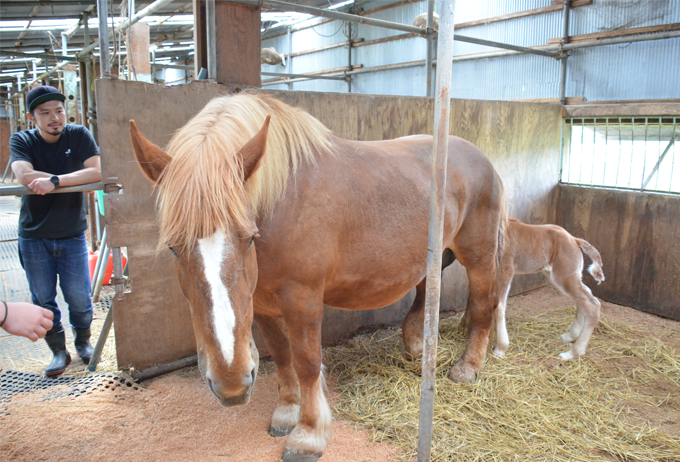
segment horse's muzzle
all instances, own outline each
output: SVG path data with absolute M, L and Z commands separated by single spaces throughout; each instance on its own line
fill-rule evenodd
M 215 396 L 223 407 L 230 407 L 248 404 L 251 395 L 255 380 L 256 376 L 257 368 L 251 370 L 249 378 L 249 385 L 247 391 L 241 395 L 232 397 L 226 398 L 221 397 L 215 390 L 212 381 L 207 377 L 205 377 L 206 382 L 210 390 Z M 244 382 L 246 381 L 244 378 Z

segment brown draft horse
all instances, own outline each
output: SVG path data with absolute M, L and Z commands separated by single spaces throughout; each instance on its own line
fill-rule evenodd
M 380 142 L 359 142 L 337 138 L 314 117 L 264 94 L 242 93 L 215 99 L 173 136 L 166 153 L 143 137 L 133 120 L 130 124 L 131 139 L 140 168 L 157 187 L 161 247 L 168 246 L 176 257 L 176 270 L 183 293 L 190 302 L 201 373 L 222 406 L 247 404 L 256 375 L 258 355 L 250 334 L 253 319 L 259 326 L 276 366 L 280 393 L 269 431 L 277 437 L 290 434 L 284 460 L 316 460 L 324 450 L 330 435 L 331 413 L 324 394 L 321 342 L 323 304 L 349 310 L 377 309 L 395 303 L 417 285 L 417 297 L 402 327 L 406 350 L 415 357 L 422 352 L 423 303 L 425 286 L 432 136 L 415 136 Z M 450 137 L 443 246 L 467 269 L 471 293 L 471 331 L 467 349 L 450 372 L 451 380 L 471 382 L 482 369 L 497 297 L 494 289 L 504 213 L 502 183 L 488 159 L 471 142 Z
M 593 262 L 588 270 L 598 284 L 605 280 L 600 253 L 597 249 L 585 240 L 574 237 L 561 227 L 554 225 L 527 225 L 515 219 L 509 219 L 503 255 L 503 263 L 498 287 L 500 298 L 496 314 L 496 322 L 497 338 L 494 353 L 500 357 L 504 356 L 509 344 L 505 315 L 507 298 L 514 274 L 528 274 L 546 271 L 553 285 L 574 301 L 577 307 L 577 314 L 569 330 L 560 336 L 563 343 L 573 343 L 570 350 L 559 354 L 560 358 L 565 360 L 584 355 L 590 338 L 600 318 L 601 303 L 582 282 L 582 273 L 584 265 L 582 251 L 588 255 Z

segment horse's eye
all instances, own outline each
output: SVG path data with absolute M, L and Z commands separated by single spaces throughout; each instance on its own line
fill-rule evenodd
M 168 247 L 172 254 L 177 258 L 179 258 L 178 254 L 170 247 Z
M 253 235 L 250 240 L 248 244 L 248 248 L 249 248 L 253 245 L 254 241 L 255 235 Z

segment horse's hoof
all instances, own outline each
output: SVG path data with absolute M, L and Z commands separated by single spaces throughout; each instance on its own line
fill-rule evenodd
M 313 453 L 294 451 L 287 449 L 286 450 L 283 455 L 282 460 L 284 462 L 316 462 L 323 455 L 320 453 Z
M 411 357 L 409 358 L 415 360 L 419 359 L 422 355 L 422 341 L 419 348 L 413 345 L 405 345 L 405 347 L 406 353 Z
M 493 351 L 494 355 L 498 357 L 498 358 L 502 358 L 505 356 L 505 352 L 501 350 L 497 349 L 494 349 Z
M 284 427 L 270 426 L 269 431 L 270 436 L 275 437 L 282 437 L 287 436 L 292 433 L 295 427 L 289 427 L 291 428 Z
M 454 365 L 449 374 L 449 379 L 454 382 L 461 383 L 474 383 L 476 379 L 477 374 L 471 367 L 462 365 L 459 363 Z
M 561 339 L 562 343 L 572 343 L 576 340 L 569 334 L 571 333 L 565 333 L 560 336 L 560 341 Z

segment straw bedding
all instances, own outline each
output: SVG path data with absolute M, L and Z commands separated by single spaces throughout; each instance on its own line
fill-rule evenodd
M 567 330 L 575 314 L 575 307 L 561 307 L 533 317 L 518 315 L 507 320 L 511 345 L 504 359 L 495 358 L 490 349 L 485 368 L 474 384 L 456 384 L 447 379 L 448 371 L 463 352 L 467 341 L 457 327 L 460 315 L 442 321 L 440 328 L 432 452 L 432 460 L 519 460 L 590 461 L 612 460 L 641 461 L 680 460 L 680 438 L 676 432 L 652 428 L 648 421 L 636 414 L 636 409 L 643 407 L 677 420 L 680 410 L 680 351 L 631 327 L 615 325 L 604 315 L 593 336 L 586 357 L 563 362 L 555 357 L 568 348 L 559 342 L 559 335 Z M 334 409 L 336 413 L 371 430 L 375 441 L 391 441 L 402 448 L 403 460 L 412 459 L 417 447 L 420 389 L 420 362 L 409 360 L 404 350 L 400 330 L 392 328 L 357 337 L 340 346 L 326 349 L 324 362 L 335 377 L 341 394 Z

